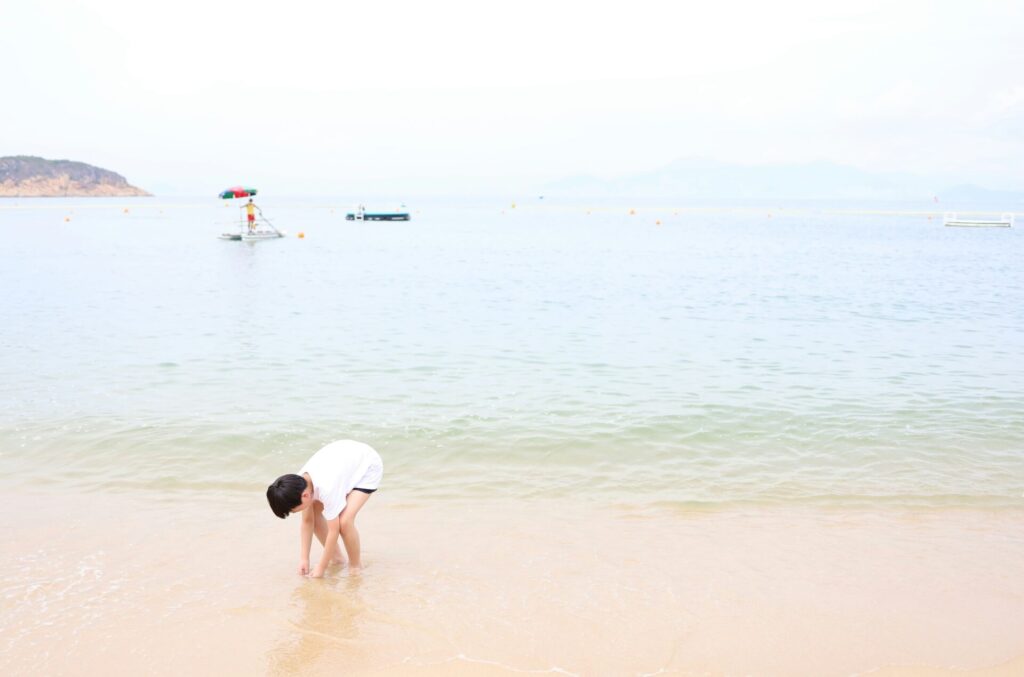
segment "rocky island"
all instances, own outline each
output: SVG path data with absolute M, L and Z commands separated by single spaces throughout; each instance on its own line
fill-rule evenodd
M 9 156 L 0 158 L 0 197 L 103 197 L 150 196 L 148 192 L 129 184 L 125 178 L 117 173 L 80 162 L 65 160 L 49 160 L 32 156 Z

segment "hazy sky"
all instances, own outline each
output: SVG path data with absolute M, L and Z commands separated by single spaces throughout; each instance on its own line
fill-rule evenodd
M 501 3 L 462 0 L 333 2 L 188 0 L 160 3 L 130 0 L 0 0 L 0 93 L 0 155 L 28 154 L 81 160 L 121 172 L 134 184 L 162 194 L 205 194 L 242 181 L 276 193 L 431 192 L 482 190 L 513 193 L 578 173 L 609 177 L 658 168 L 678 158 L 702 157 L 743 164 L 829 160 L 865 168 L 933 174 L 1000 188 L 1024 189 L 1024 1 L 806 0 L 688 2 L 524 0 Z

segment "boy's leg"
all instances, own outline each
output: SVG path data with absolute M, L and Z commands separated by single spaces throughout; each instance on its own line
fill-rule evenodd
M 327 522 L 323 515 L 322 511 L 316 511 L 315 515 L 314 530 L 317 538 L 326 550 L 327 546 L 325 541 L 328 531 Z M 333 544 L 334 552 L 331 561 L 337 564 L 344 564 L 345 560 L 341 553 L 337 538 Z
M 340 531 L 349 559 L 349 568 L 350 574 L 358 574 L 362 569 L 359 533 L 355 526 L 355 517 L 371 495 L 354 489 L 347 497 L 347 503 L 345 508 L 339 516 L 340 524 Z

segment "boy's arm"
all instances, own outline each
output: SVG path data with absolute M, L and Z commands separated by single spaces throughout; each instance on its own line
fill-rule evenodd
M 313 512 L 315 508 L 311 506 L 302 512 L 302 518 L 300 534 L 300 557 L 299 574 L 304 575 L 309 574 L 309 560 L 315 517 Z
M 310 576 L 316 578 L 322 577 L 331 559 L 333 547 L 330 547 L 337 541 L 340 531 L 340 520 L 337 518 L 328 521 L 328 533 L 325 542 L 329 547 L 325 547 L 320 560 L 316 567 Z

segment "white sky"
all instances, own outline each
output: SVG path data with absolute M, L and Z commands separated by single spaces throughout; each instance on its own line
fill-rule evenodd
M 29 154 L 81 160 L 120 172 L 136 185 L 164 194 L 205 194 L 242 181 L 279 194 L 351 193 L 360 190 L 415 193 L 478 190 L 513 192 L 576 174 L 612 176 L 651 170 L 680 158 L 702 157 L 743 164 L 829 160 L 875 170 L 916 172 L 999 188 L 1024 189 L 1024 1 L 827 0 L 622 2 L 611 5 L 573 0 L 308 2 L 301 1 L 0 0 L 0 155 Z

